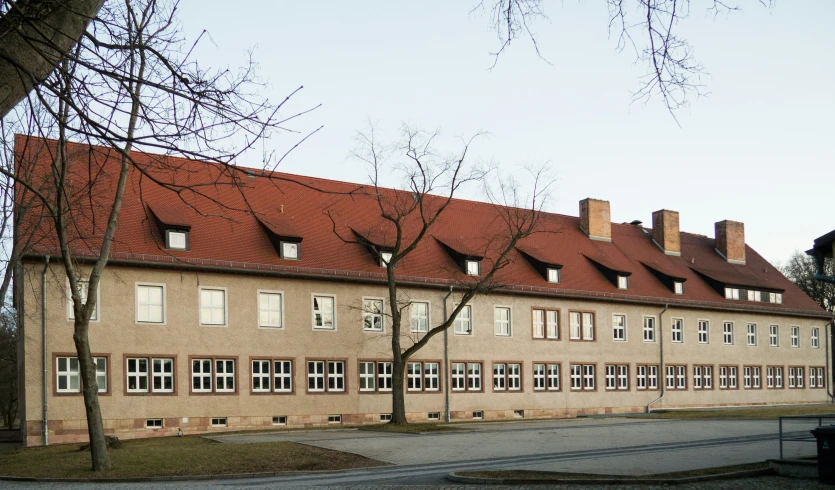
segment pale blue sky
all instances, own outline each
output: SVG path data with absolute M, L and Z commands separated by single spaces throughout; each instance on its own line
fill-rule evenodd
M 212 38 L 199 49 L 200 62 L 220 66 L 236 66 L 247 49 L 254 48 L 261 75 L 271 83 L 267 95 L 278 101 L 299 84 L 306 88 L 290 106 L 297 111 L 319 103 L 324 105 L 293 126 L 302 131 L 325 127 L 281 165 L 281 171 L 367 183 L 365 167 L 349 158 L 355 133 L 373 120 L 392 137 L 402 121 L 441 132 L 450 137 L 488 131 L 492 134 L 475 145 L 475 157 L 509 167 L 522 163 L 551 162 L 558 179 L 549 210 L 577 216 L 579 199 L 594 197 L 611 201 L 613 222 L 640 220 L 651 224 L 651 211 L 663 208 L 680 211 L 682 230 L 713 236 L 713 223 L 726 218 L 745 222 L 747 242 L 772 262 L 785 260 L 795 249 L 806 250 L 814 238 L 835 228 L 835 121 L 835 37 L 833 0 L 795 0 L 778 2 L 770 11 L 754 0 L 740 0 L 745 11 L 714 19 L 694 0 L 692 15 L 680 28 L 711 75 L 704 78 L 710 94 L 678 113 L 679 128 L 658 100 L 632 105 L 629 97 L 643 71 L 629 51 L 618 54 L 607 32 L 608 14 L 603 0 L 545 2 L 550 20 L 536 23 L 541 52 L 553 65 L 539 61 L 528 41 L 513 42 L 492 72 L 490 52 L 498 46 L 486 17 L 469 13 L 476 1 L 378 2 L 182 1 L 180 17 L 189 36 L 207 28 Z M 267 141 L 267 149 L 284 150 L 291 139 L 283 136 Z M 257 166 L 261 156 L 253 153 L 242 165 Z

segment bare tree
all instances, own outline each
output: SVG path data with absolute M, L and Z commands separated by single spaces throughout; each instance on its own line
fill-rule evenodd
M 539 217 L 551 183 L 545 180 L 543 171 L 532 171 L 533 182 L 531 192 L 524 197 L 514 179 L 496 176 L 495 172 L 469 167 L 468 153 L 474 141 L 480 134 L 462 142 L 462 147 L 457 153 L 446 155 L 437 153 L 433 146 L 438 134 L 404 127 L 401 132 L 401 142 L 394 145 L 379 145 L 373 126 L 367 133 L 358 135 L 359 147 L 353 155 L 370 167 L 371 190 L 364 197 L 373 200 L 379 219 L 372 227 L 346 230 L 338 226 L 338 215 L 327 210 L 335 234 L 344 242 L 364 245 L 385 269 L 388 306 L 387 316 L 391 324 L 392 382 L 392 425 L 407 425 L 404 390 L 405 370 L 408 361 L 434 337 L 450 328 L 458 314 L 476 295 L 488 293 L 502 286 L 495 275 L 517 257 L 515 249 L 520 240 L 541 230 Z M 472 183 L 483 184 L 493 212 L 492 219 L 481 237 L 462 243 L 454 237 L 442 245 L 456 249 L 451 254 L 462 254 L 456 267 L 438 270 L 451 279 L 450 290 L 456 305 L 447 317 L 436 323 L 422 327 L 416 332 L 408 324 L 412 299 L 406 291 L 406 279 L 398 275 L 398 266 L 408 262 L 409 256 L 430 240 L 438 240 L 438 223 L 455 203 L 454 198 L 464 185 Z M 386 174 L 392 170 L 406 183 L 401 191 L 382 186 Z M 464 255 L 478 258 L 479 271 L 466 273 Z
M 830 312 L 835 312 L 835 284 L 819 281 L 814 278 L 817 271 L 817 266 L 815 258 L 800 252 L 796 251 L 787 262 L 779 266 L 780 271 L 793 282 L 805 293 L 823 308 Z M 835 277 L 835 267 L 830 259 L 825 261 L 824 274 Z
M 4 425 L 11 430 L 17 417 L 18 407 L 17 365 L 18 333 L 13 312 L 5 308 L 0 314 L 0 426 Z
M 24 99 L 32 88 L 45 80 L 58 64 L 69 52 L 85 31 L 89 23 L 101 8 L 105 0 L 73 0 L 69 1 L 47 0 L 0 0 L 0 119 L 4 118 L 20 101 Z
M 96 381 L 96 369 L 88 337 L 89 323 L 97 308 L 97 290 L 113 244 L 125 190 L 130 172 L 185 198 L 204 195 L 202 189 L 221 185 L 240 186 L 240 170 L 233 165 L 235 158 L 275 130 L 285 131 L 285 123 L 308 111 L 280 114 L 290 95 L 277 105 L 257 94 L 264 87 L 256 79 L 252 60 L 238 71 L 205 69 L 192 58 L 193 47 L 183 42 L 176 19 L 176 0 L 127 0 L 105 5 L 78 43 L 45 81 L 35 85 L 21 113 L 37 123 L 35 134 L 52 140 L 20 138 L 14 143 L 18 169 L 0 168 L 1 174 L 35 198 L 42 213 L 27 212 L 23 220 L 28 224 L 45 217 L 33 238 L 42 250 L 58 255 L 69 284 L 73 316 L 73 337 L 77 353 L 94 471 L 110 468 Z M 210 162 L 218 172 L 212 181 L 196 183 L 167 157 L 173 155 Z M 102 162 L 117 160 L 115 167 Z
M 638 89 L 632 93 L 633 101 L 645 101 L 659 96 L 674 119 L 676 110 L 687 105 L 692 98 L 704 95 L 706 88 L 701 79 L 707 73 L 704 67 L 693 55 L 693 47 L 680 33 L 679 24 L 691 16 L 691 0 L 606 0 L 609 10 L 609 35 L 617 38 L 617 50 L 622 51 L 628 48 L 634 52 L 637 63 L 645 66 L 646 72 L 639 80 Z M 498 37 L 499 47 L 493 54 L 493 68 L 512 41 L 522 38 L 530 40 L 538 56 L 544 60 L 533 26 L 536 22 L 547 19 L 543 0 L 495 0 L 488 2 L 481 0 L 473 10 L 488 13 L 491 27 Z M 704 8 L 705 13 L 714 17 L 740 11 L 742 7 L 738 3 L 719 0 L 706 0 L 697 3 Z M 773 0 L 749 0 L 764 6 L 771 6 Z

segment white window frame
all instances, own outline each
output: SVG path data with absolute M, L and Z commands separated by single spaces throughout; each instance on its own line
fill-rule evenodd
M 617 277 L 617 285 L 618 289 L 624 290 L 628 290 L 629 288 L 629 276 L 619 275 Z
M 335 294 L 319 293 L 312 293 L 311 296 L 312 329 L 318 331 L 337 331 L 337 297 Z M 330 327 L 325 326 L 324 315 L 328 312 L 322 310 L 316 310 L 317 298 L 330 299 L 332 306 L 331 314 L 332 316 L 332 324 Z M 322 326 L 317 326 L 316 319 L 317 311 L 322 315 Z
M 258 289 L 256 298 L 257 300 L 258 324 L 258 329 L 284 329 L 285 321 L 285 315 L 284 292 L 277 290 L 264 290 Z M 261 306 L 261 299 L 262 295 L 275 295 L 279 296 L 280 310 L 280 323 L 279 325 L 268 323 L 262 323 L 261 318 L 262 309 Z M 271 312 L 276 311 L 268 308 L 266 311 Z
M 779 325 L 773 325 L 773 324 L 769 326 L 769 345 L 772 347 L 780 347 L 779 336 Z
M 254 393 L 267 393 L 272 392 L 273 386 L 272 361 L 271 359 L 252 359 L 250 363 L 251 391 Z M 256 381 L 258 381 L 259 387 L 256 389 Z M 256 374 L 256 363 L 258 366 L 258 371 Z M 266 379 L 266 389 L 264 386 L 264 382 Z M 266 366 L 266 372 L 263 370 L 264 366 Z
M 820 331 L 819 327 L 811 327 L 811 332 L 810 343 L 812 349 L 820 349 Z
M 674 294 L 679 295 L 683 295 L 684 293 L 684 283 L 681 281 L 674 281 Z
M 481 272 L 480 261 L 476 260 L 465 260 L 464 264 L 465 266 L 465 271 L 467 275 L 472 276 L 480 276 Z
M 391 392 L 392 388 L 392 381 L 393 363 L 390 361 L 377 361 L 376 370 L 376 378 L 377 390 L 381 392 Z
M 200 326 L 213 327 L 228 327 L 228 292 L 226 287 L 210 286 L 200 286 L 198 289 L 198 320 Z M 223 323 L 203 323 L 203 291 L 221 291 L 223 294 Z M 211 306 L 206 307 L 214 309 L 217 307 Z
M 468 304 L 463 306 L 456 317 L 454 324 L 454 335 L 465 335 L 469 336 L 473 335 L 472 320 L 472 305 Z
M 362 326 L 363 332 L 376 333 L 385 333 L 385 299 L 381 297 L 364 297 L 362 299 Z M 366 302 L 379 302 L 380 308 L 380 312 L 376 313 L 369 311 L 366 307 Z M 379 318 L 380 328 L 373 328 L 375 318 Z M 372 328 L 368 328 L 366 324 L 366 319 L 368 316 L 371 320 Z
M 761 302 L 761 291 L 753 290 L 749 290 L 749 296 L 748 300 L 750 301 Z
M 217 393 L 235 393 L 237 390 L 237 363 L 235 359 L 227 358 L 213 358 L 214 381 L 214 391 Z M 218 378 L 224 378 L 224 388 L 218 388 Z M 230 361 L 232 368 L 231 373 L 228 368 Z M 218 368 L 218 366 L 223 366 L 222 373 Z M 232 385 L 230 389 L 229 385 L 230 379 Z
M 697 320 L 698 328 L 698 343 L 703 344 L 710 344 L 710 320 L 699 319 Z
M 293 393 L 295 384 L 294 381 L 294 362 L 290 359 L 271 359 L 272 379 L 273 391 L 276 393 Z M 289 388 L 284 388 L 284 380 L 289 380 Z M 276 365 L 280 363 L 281 365 L 281 369 L 276 369 Z M 289 366 L 289 370 L 285 370 L 285 366 Z
M 165 283 L 135 282 L 135 324 L 152 325 L 167 325 L 167 292 Z M 140 304 L 140 296 L 139 294 L 140 288 L 161 288 L 161 311 L 161 321 L 140 320 L 140 309 L 143 305 Z M 149 303 L 145 306 L 156 306 Z
M 723 324 L 723 345 L 734 345 L 734 322 L 724 321 Z
M 149 384 L 150 388 L 153 393 L 173 393 L 176 386 L 176 372 L 175 361 L 173 357 L 152 357 L 150 360 L 151 367 L 150 371 L 150 380 Z M 171 368 L 171 372 L 165 372 L 164 368 L 166 361 L 170 362 Z M 171 379 L 171 388 L 169 389 L 164 387 L 166 378 Z M 155 388 L 155 382 L 158 377 L 160 380 L 160 389 Z M 160 360 L 160 367 L 163 369 L 159 371 L 156 370 L 156 362 Z
M 195 393 L 212 393 L 215 385 L 214 380 L 214 358 L 206 358 L 193 358 L 189 360 L 190 368 L 190 392 Z M 194 388 L 194 378 L 201 378 L 199 389 Z M 200 369 L 199 372 L 195 372 L 195 362 L 199 362 Z M 209 370 L 205 372 L 203 368 L 206 361 L 209 363 Z M 205 386 L 205 378 L 208 378 L 209 385 L 207 389 Z
M 612 318 L 612 329 L 613 341 L 620 342 L 624 342 L 628 339 L 626 338 L 627 324 L 627 315 L 623 313 L 613 313 Z M 622 318 L 622 325 L 618 325 L 617 318 Z
M 532 372 L 533 383 L 533 387 L 534 391 L 545 391 L 547 386 L 546 381 L 547 380 L 546 373 L 546 363 L 538 363 L 534 362 Z
M 643 316 L 643 322 L 642 320 L 643 328 L 642 330 L 643 334 L 643 341 L 649 343 L 653 343 L 657 341 L 657 318 L 654 316 Z M 648 326 L 648 320 L 651 320 L 651 326 Z
M 347 388 L 347 362 L 343 360 L 326 360 L 326 391 L 329 393 L 345 393 Z M 341 372 L 331 372 L 332 365 L 333 367 L 341 366 Z M 331 384 L 335 384 L 332 388 Z M 336 386 L 340 384 L 342 386 Z
M 561 282 L 561 273 L 560 269 L 554 268 L 546 268 L 546 274 L 547 282 L 557 284 Z
M 672 318 L 671 322 L 671 342 L 676 343 L 684 343 L 684 318 Z
M 746 331 L 747 333 L 747 346 L 758 346 L 758 327 L 756 323 L 748 323 Z
M 411 300 L 409 308 L 409 331 L 412 333 L 427 333 L 431 328 L 431 302 L 427 300 Z M 420 322 L 424 317 L 421 315 L 415 315 L 415 306 L 419 304 L 426 306 L 426 315 L 425 317 L 426 325 L 425 329 L 421 329 Z M 415 328 L 415 324 L 417 321 L 417 328 Z
M 408 361 L 406 368 L 406 392 L 418 392 L 423 391 L 423 362 Z
M 377 392 L 377 361 L 369 361 L 363 360 L 359 362 L 358 368 L 359 376 L 359 392 L 363 393 L 368 392 Z M 369 373 L 369 365 L 371 369 Z
M 280 257 L 283 260 L 293 260 L 297 261 L 300 260 L 301 250 L 300 251 L 301 244 L 297 242 L 287 241 L 280 241 L 280 248 L 281 252 Z M 295 246 L 295 256 L 291 256 L 286 253 L 286 246 Z
M 740 295 L 740 291 L 738 288 L 734 288 L 726 287 L 725 290 L 725 299 L 735 300 L 739 300 Z
M 791 342 L 791 348 L 800 348 L 800 326 L 790 326 Z
M 513 332 L 512 317 L 512 308 L 507 305 L 494 305 L 494 335 L 500 337 L 512 337 Z M 497 318 L 500 310 L 507 310 L 507 320 Z M 501 327 L 506 324 L 506 331 Z
M 467 391 L 483 391 L 483 362 L 466 362 L 467 368 L 466 374 L 467 376 Z M 478 369 L 470 369 L 473 367 Z
M 127 357 L 125 360 L 125 389 L 127 393 L 149 393 L 151 390 L 151 363 L 149 358 L 145 357 Z M 130 382 L 133 378 L 136 382 L 136 388 L 130 388 Z M 145 370 L 144 372 L 140 370 L 141 361 L 145 361 Z M 131 371 L 130 367 L 131 361 L 135 361 L 135 369 Z M 141 388 L 141 382 L 144 378 L 145 388 Z
M 392 252 L 381 251 L 379 254 L 380 260 L 380 267 L 383 268 L 387 268 L 388 264 L 391 260 L 393 256 Z
M 440 391 L 440 362 L 432 361 L 423 361 L 423 374 L 424 378 L 423 383 L 423 388 L 425 392 L 435 392 Z M 432 367 L 434 367 L 434 371 L 433 373 Z
M 451 391 L 467 391 L 467 371 L 466 362 L 450 362 L 450 383 Z
M 101 295 L 100 293 L 101 283 L 100 279 L 96 293 L 96 306 L 90 319 L 91 322 L 101 323 Z M 67 321 L 74 321 L 74 315 L 73 304 L 69 279 L 66 279 Z M 81 288 L 81 285 L 86 285 L 86 288 L 81 289 L 82 303 L 85 304 L 89 289 L 89 278 L 78 278 L 77 283 Z

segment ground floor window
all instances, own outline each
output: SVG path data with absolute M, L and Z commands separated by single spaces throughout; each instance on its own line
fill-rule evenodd
M 629 390 L 629 366 L 625 364 L 618 364 L 616 365 L 606 365 L 606 390 Z
M 636 386 L 638 390 L 654 390 L 658 389 L 658 365 L 638 365 L 636 368 Z
M 81 393 L 81 388 L 80 364 L 77 357 L 71 356 L 56 356 L 56 391 L 59 393 Z M 108 375 L 107 371 L 108 357 L 92 357 L 96 367 L 96 381 L 99 393 L 108 393 Z
M 345 360 L 309 360 L 307 363 L 308 392 L 346 392 L 345 377 Z

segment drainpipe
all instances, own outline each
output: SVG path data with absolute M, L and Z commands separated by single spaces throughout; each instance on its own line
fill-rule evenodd
M 46 330 L 47 309 L 46 292 L 47 290 L 46 285 L 47 273 L 49 265 L 50 256 L 46 254 L 45 259 L 44 268 L 42 274 L 42 354 L 43 366 L 42 389 L 42 407 L 43 445 L 48 446 L 48 391 L 47 387 L 48 373 L 47 339 Z
M 449 379 L 446 379 L 444 383 L 445 407 L 445 422 L 450 424 L 450 402 Z M 446 371 L 449 367 L 448 352 L 448 327 L 445 328 L 443 333 L 444 341 L 444 368 L 441 372 L 446 373 Z M 448 321 L 447 305 L 447 301 L 453 292 L 452 286 L 449 286 L 449 291 L 444 298 L 443 304 L 445 321 Z
M 668 309 L 668 304 L 665 304 L 664 309 L 659 313 L 658 337 L 660 357 L 660 362 L 659 366 L 658 379 L 661 389 L 661 393 L 659 397 L 648 404 L 646 408 L 647 413 L 651 413 L 651 406 L 664 398 L 666 390 L 666 376 L 664 364 L 663 335 L 663 315 Z

